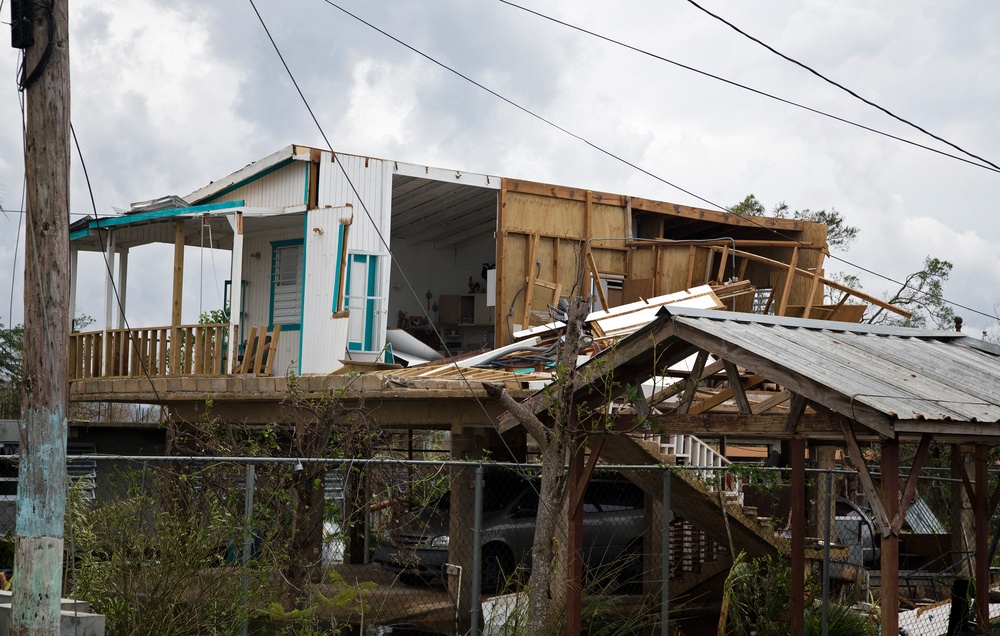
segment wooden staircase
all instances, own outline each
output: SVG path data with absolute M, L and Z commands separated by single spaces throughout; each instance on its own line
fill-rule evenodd
M 736 485 L 723 482 L 722 497 L 718 490 L 717 468 L 726 465 L 728 461 L 703 442 L 692 436 L 671 440 L 670 444 L 623 435 L 606 438 L 601 457 L 607 462 L 624 465 L 651 465 L 664 463 L 663 450 L 669 460 L 707 469 L 672 470 L 670 474 L 670 507 L 676 519 L 671 528 L 671 573 L 670 590 L 673 597 L 692 594 L 714 596 L 720 593 L 732 561 L 729 547 L 731 533 L 733 548 L 751 557 L 777 554 L 788 550 L 788 539 L 777 535 L 769 519 L 757 517 L 756 510 L 741 505 Z M 651 498 L 662 499 L 662 475 L 655 471 L 638 471 L 629 475 Z

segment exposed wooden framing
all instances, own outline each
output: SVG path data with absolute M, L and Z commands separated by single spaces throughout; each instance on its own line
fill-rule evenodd
M 806 398 L 800 394 L 794 393 L 792 396 L 792 403 L 787 417 L 786 432 L 790 433 L 794 433 L 798 425 L 799 421 L 805 410 L 806 404 Z
M 858 473 L 859 479 L 874 513 L 875 520 L 883 537 L 891 535 L 891 519 L 888 515 L 867 466 L 853 429 L 846 418 L 839 420 L 843 438 L 847 443 L 849 452 L 853 460 Z M 892 499 L 897 500 L 894 492 Z M 897 589 L 893 587 L 888 589 Z
M 736 277 L 740 280 L 745 280 L 746 270 L 749 264 L 749 259 L 743 258 L 742 257 L 739 271 Z
M 538 271 L 537 258 L 540 238 L 537 234 L 529 237 L 529 248 L 526 255 L 527 257 L 525 262 L 526 270 L 524 311 L 523 312 L 522 324 L 525 328 L 530 326 L 530 313 L 533 302 L 535 276 Z
M 499 346 L 507 343 L 507 329 L 502 328 L 502 318 L 508 310 L 513 311 L 513 306 L 509 307 L 511 300 L 507 295 L 506 288 L 507 282 L 505 274 L 508 268 L 507 258 L 508 244 L 508 231 L 506 227 L 507 221 L 506 210 L 508 181 L 501 179 L 501 185 L 497 199 L 497 207 L 496 264 L 495 297 L 496 305 L 494 309 L 496 317 L 495 324 L 497 328 L 497 333 L 502 334 L 495 344 Z
M 693 374 L 692 370 L 692 376 L 682 379 L 664 388 L 650 396 L 648 403 L 653 406 L 679 393 L 689 386 L 692 380 Z M 723 369 L 724 362 L 719 360 L 704 368 L 700 375 L 694 382 L 695 386 L 702 378 L 711 376 Z M 704 360 L 701 364 L 704 365 Z
M 587 189 L 584 204 L 584 239 L 589 240 L 593 238 L 592 229 L 593 199 L 593 192 Z
M 588 248 L 587 253 L 587 262 L 603 309 L 606 311 L 610 309 L 609 303 L 601 282 L 600 273 L 597 267 L 593 254 Z
M 803 318 L 809 318 L 815 299 L 821 276 L 820 277 L 821 267 L 815 267 L 812 282 L 805 307 L 804 309 Z
M 714 351 L 726 351 L 726 359 L 744 367 L 753 369 L 766 378 L 796 393 L 802 394 L 812 402 L 824 404 L 830 408 L 865 425 L 886 437 L 890 437 L 894 434 L 888 416 L 875 409 L 832 390 L 816 380 L 801 375 L 780 364 L 756 355 L 735 344 L 727 342 L 722 338 L 708 334 L 677 321 L 670 321 L 668 329 L 677 337 L 691 343 L 699 348 Z
M 797 267 L 798 257 L 799 253 L 798 246 L 794 247 L 790 261 L 787 266 L 783 290 L 780 298 L 777 313 L 779 315 L 785 315 L 788 304 L 788 300 L 792 289 L 792 285 Z
M 689 245 L 688 265 L 686 283 L 686 289 L 690 289 L 693 285 L 693 279 L 694 265 L 696 250 L 696 245 Z
M 734 389 L 732 386 L 718 392 L 713 396 L 693 405 L 690 410 L 694 414 L 702 413 L 713 408 L 734 397 Z M 747 378 L 742 382 L 736 384 L 741 390 L 750 389 L 762 383 L 766 378 L 762 375 L 757 374 Z
M 657 246 L 653 246 L 653 268 L 654 290 L 654 295 L 662 295 L 661 269 L 660 264 L 661 266 L 662 250 Z
M 684 394 L 677 408 L 677 412 L 681 414 L 688 413 L 697 390 L 698 384 L 703 376 L 703 372 L 709 353 L 705 350 L 700 350 L 697 355 L 689 377 L 685 381 Z
M 692 240 L 659 238 L 657 239 L 634 239 L 626 243 L 629 248 L 659 246 L 683 246 L 714 247 L 719 248 L 727 246 L 738 248 L 743 247 L 764 247 L 789 248 L 798 247 L 805 250 L 822 251 L 824 247 L 801 241 L 775 240 L 720 239 Z M 662 238 L 663 231 L 659 234 Z
M 726 260 L 728 256 L 730 244 L 726 242 L 721 253 L 720 264 L 716 280 L 717 283 L 722 284 L 724 279 L 725 267 Z M 713 258 L 710 257 L 709 262 L 713 262 Z
M 912 314 L 881 299 L 861 292 L 836 281 L 822 277 L 822 281 L 824 285 L 837 289 L 866 302 L 888 310 L 904 317 L 910 317 Z M 794 271 L 794 275 L 812 278 L 814 273 L 797 267 L 793 269 L 788 264 L 748 252 L 736 250 L 739 256 L 765 264 L 781 270 Z M 711 247 L 707 248 L 716 251 L 721 251 L 722 247 Z
M 880 588 L 884 591 L 881 606 L 881 634 L 898 634 L 898 604 L 897 600 L 899 585 L 899 535 L 891 532 L 891 526 L 882 530 L 880 571 L 881 577 Z M 879 507 L 886 506 L 878 516 L 893 519 L 899 510 L 897 505 L 899 492 L 898 487 L 899 449 L 898 443 L 894 438 L 881 442 L 881 499 L 876 492 L 875 500 L 870 500 L 874 507 L 874 501 L 879 501 Z M 859 468 L 864 465 L 864 459 L 859 456 L 856 462 Z
M 745 414 L 751 414 L 752 410 L 743 385 L 739 370 L 735 364 L 725 361 L 724 364 L 729 384 L 731 390 L 739 412 Z
M 913 500 L 916 490 L 918 480 L 926 459 L 932 436 L 924 434 L 922 437 L 916 453 L 911 465 L 910 470 L 905 488 L 897 510 L 891 524 L 891 532 L 897 536 L 900 532 L 907 512 Z
M 172 317 L 171 326 L 181 325 L 184 264 L 185 232 L 185 220 L 178 220 L 175 224 L 174 259 L 172 298 Z
M 625 217 L 626 237 L 629 241 L 633 239 L 633 232 L 632 234 L 633 223 L 631 197 L 625 196 Z
M 782 390 L 773 396 L 752 406 L 752 414 L 757 414 L 764 413 L 772 408 L 784 403 L 791 399 L 791 392 L 787 390 Z

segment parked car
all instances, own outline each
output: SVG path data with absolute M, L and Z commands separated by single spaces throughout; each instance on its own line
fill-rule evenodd
M 481 578 L 483 593 L 496 593 L 510 580 L 520 565 L 526 573 L 531 567 L 531 552 L 539 503 L 539 480 L 524 479 L 507 471 L 485 475 L 481 532 Z M 645 526 L 642 490 L 622 477 L 602 477 L 592 479 L 584 497 L 584 527 L 583 536 L 585 564 L 592 572 L 603 567 L 613 570 L 617 581 L 638 581 L 641 576 L 642 538 Z M 404 583 L 415 584 L 445 578 L 451 537 L 449 533 L 450 497 L 447 492 L 435 503 L 402 523 L 390 523 L 374 553 L 375 562 L 398 575 Z M 473 511 L 467 513 L 470 541 Z

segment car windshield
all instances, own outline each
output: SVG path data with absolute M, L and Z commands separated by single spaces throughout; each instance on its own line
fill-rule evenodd
M 484 476 L 483 491 L 483 512 L 497 512 L 504 509 L 519 495 L 523 492 L 530 482 L 516 475 L 500 473 Z M 445 492 L 433 506 L 441 512 L 450 510 L 450 492 Z

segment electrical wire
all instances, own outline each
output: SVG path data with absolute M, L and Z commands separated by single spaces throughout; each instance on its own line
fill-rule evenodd
M 100 220 L 96 208 L 96 200 L 94 196 L 87 166 L 74 127 L 70 122 L 70 130 L 81 164 L 95 220 L 94 221 L 107 273 L 116 303 L 129 340 L 144 376 L 152 390 L 158 404 L 162 404 L 162 399 L 150 375 L 147 360 L 140 352 L 136 334 L 132 331 L 127 319 L 118 289 L 113 277 L 112 266 L 107 257 L 107 251 L 101 231 Z M 105 322 L 110 323 L 110 316 L 105 316 Z
M 703 12 L 721 22 L 745 37 L 758 44 L 787 61 L 800 67 L 831 85 L 840 89 L 866 104 L 915 129 L 951 147 L 968 156 L 983 162 L 995 169 L 1000 170 L 1000 166 L 953 143 L 894 113 L 874 102 L 863 97 L 854 91 L 820 73 L 809 66 L 793 58 L 782 53 L 766 43 L 742 30 L 737 26 L 718 15 L 706 9 L 693 0 L 686 0 L 692 5 Z
M 785 104 L 879 135 L 991 171 L 1000 172 L 999 169 L 910 140 L 813 108 L 693 67 L 612 38 L 564 21 L 507 0 L 499 0 L 499 2 L 568 28 L 632 51 L 718 81 Z
M 322 1 L 443 69 L 461 78 L 521 111 L 567 135 L 580 141 L 603 154 L 652 178 L 699 200 L 719 210 L 735 214 L 731 209 L 681 187 L 656 174 L 601 147 L 579 135 L 568 130 L 476 81 L 374 25 L 337 5 L 331 0 Z M 782 232 L 759 221 L 754 217 L 740 214 L 740 218 L 747 222 L 784 239 L 798 244 L 803 247 L 815 247 L 810 244 Z M 832 254 L 826 254 L 829 258 L 907 289 L 905 283 Z M 992 320 L 996 320 L 997 316 L 961 304 L 947 299 L 942 300 L 946 303 Z

